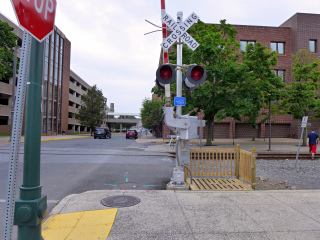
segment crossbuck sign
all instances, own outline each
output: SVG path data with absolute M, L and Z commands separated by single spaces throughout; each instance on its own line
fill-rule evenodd
M 165 14 L 162 18 L 162 22 L 168 26 L 172 31 L 172 33 L 163 41 L 161 45 L 163 49 L 168 50 L 180 37 L 184 43 L 191 49 L 194 51 L 199 45 L 186 31 L 195 23 L 199 20 L 199 16 L 194 13 L 192 13 L 189 17 L 182 22 L 178 24 L 174 19 L 167 14 Z

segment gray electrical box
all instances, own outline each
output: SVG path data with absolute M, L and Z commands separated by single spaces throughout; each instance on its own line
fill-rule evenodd
M 186 140 L 197 138 L 198 138 L 197 130 L 198 126 L 198 118 L 194 116 L 184 115 L 180 117 L 182 118 L 180 119 L 188 119 L 190 123 L 190 127 L 186 129 L 181 129 L 181 139 Z

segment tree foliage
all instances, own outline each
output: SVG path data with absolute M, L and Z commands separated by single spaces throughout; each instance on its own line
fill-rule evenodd
M 243 104 L 242 108 L 246 110 L 243 115 L 245 121 L 247 121 L 253 128 L 253 133 L 252 140 L 255 140 L 255 133 L 257 122 L 257 120 L 261 113 L 261 109 L 270 101 L 279 100 L 282 94 L 282 90 L 285 85 L 282 81 L 280 77 L 275 76 L 274 72 L 271 67 L 277 66 L 277 53 L 266 48 L 267 47 L 258 42 L 254 45 L 252 44 L 248 44 L 245 52 L 242 52 L 242 63 L 246 69 L 246 76 L 245 81 L 239 83 L 238 90 L 239 88 L 238 94 L 243 98 L 236 104 Z
M 194 115 L 198 112 L 203 111 L 206 122 L 207 135 L 206 136 L 206 145 L 211 145 L 212 133 L 212 125 L 215 118 L 219 121 L 227 117 L 231 117 L 237 120 L 246 120 L 254 127 L 261 109 L 267 101 L 272 100 L 279 99 L 281 95 L 280 89 L 284 86 L 279 77 L 276 77 L 271 67 L 277 65 L 277 59 L 276 52 L 269 51 L 266 47 L 259 43 L 255 45 L 249 44 L 246 52 L 239 53 L 240 45 L 236 38 L 237 30 L 226 23 L 226 20 L 221 20 L 219 25 L 207 24 L 200 21 L 188 30 L 188 31 L 199 44 L 199 46 L 194 52 L 183 45 L 183 64 L 190 64 L 195 63 L 201 65 L 206 69 L 207 75 L 206 81 L 191 92 L 185 90 L 183 94 L 186 98 L 187 105 L 183 109 L 183 113 L 190 113 Z M 159 95 L 164 91 L 154 87 L 153 92 Z M 176 59 L 176 51 L 170 54 L 170 59 Z M 171 91 L 175 91 L 176 84 L 171 84 Z M 175 64 L 175 60 L 170 62 Z
M 14 51 L 14 47 L 17 46 L 16 41 L 19 38 L 11 31 L 15 30 L 11 27 L 10 27 L 8 23 L 0 21 L 0 81 L 6 80 L 13 76 L 13 71 Z
M 316 98 L 317 97 L 316 93 L 319 88 L 319 83 L 318 83 L 320 74 L 319 67 L 319 60 L 314 57 L 308 50 L 300 49 L 294 56 L 292 53 L 292 68 L 293 72 L 294 80 L 291 84 L 287 85 L 285 89 L 285 96 L 279 104 L 281 109 L 288 113 L 293 115 L 294 119 L 302 119 L 303 116 L 315 116 L 320 107 L 320 99 Z
M 90 126 L 92 132 L 96 126 L 97 127 L 101 126 L 103 120 L 107 117 L 105 109 L 106 108 L 106 104 L 102 91 L 98 89 L 96 85 L 89 89 L 88 90 L 87 94 L 81 96 L 82 105 L 80 109 L 78 114 L 76 114 L 76 119 L 78 119 L 81 125 L 86 126 Z
M 142 103 L 141 115 L 142 125 L 146 128 L 152 129 L 152 130 L 156 131 L 156 129 L 160 126 L 163 119 L 163 108 L 164 102 L 158 99 L 154 98 L 152 100 L 145 98 Z
M 283 99 L 279 103 L 279 109 L 286 113 L 292 114 L 294 119 L 302 119 L 303 116 L 315 117 L 319 117 L 320 104 L 320 100 L 318 95 L 319 91 L 319 79 L 320 75 L 319 66 L 319 60 L 312 55 L 310 51 L 304 49 L 300 49 L 296 54 L 292 54 L 292 69 L 294 78 L 293 82 L 285 87 L 285 94 Z M 306 145 L 306 133 L 303 140 L 303 145 Z

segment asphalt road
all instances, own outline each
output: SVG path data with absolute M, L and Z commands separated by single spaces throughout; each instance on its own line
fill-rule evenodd
M 112 135 L 112 139 L 102 139 L 86 138 L 67 140 L 41 142 L 41 175 L 42 193 L 48 196 L 48 214 L 56 203 L 68 195 L 80 193 L 92 190 L 113 189 L 119 189 L 158 190 L 165 189 L 166 184 L 170 181 L 175 160 L 163 153 L 148 152 L 144 151 L 148 144 L 137 143 L 132 139 L 125 139 L 125 135 Z M 10 145 L 4 145 L 0 147 L 0 238 L 2 237 L 5 202 L 6 195 Z M 17 178 L 17 186 L 22 185 L 23 165 L 23 145 L 22 143 Z M 19 189 L 16 189 L 16 196 L 19 197 Z

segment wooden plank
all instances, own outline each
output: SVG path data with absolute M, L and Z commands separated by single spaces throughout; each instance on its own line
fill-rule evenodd
M 253 190 L 252 188 L 238 179 L 223 178 L 193 178 L 192 184 L 191 185 L 190 180 L 188 177 L 187 182 L 190 186 L 191 190 L 200 191 L 248 191 Z

